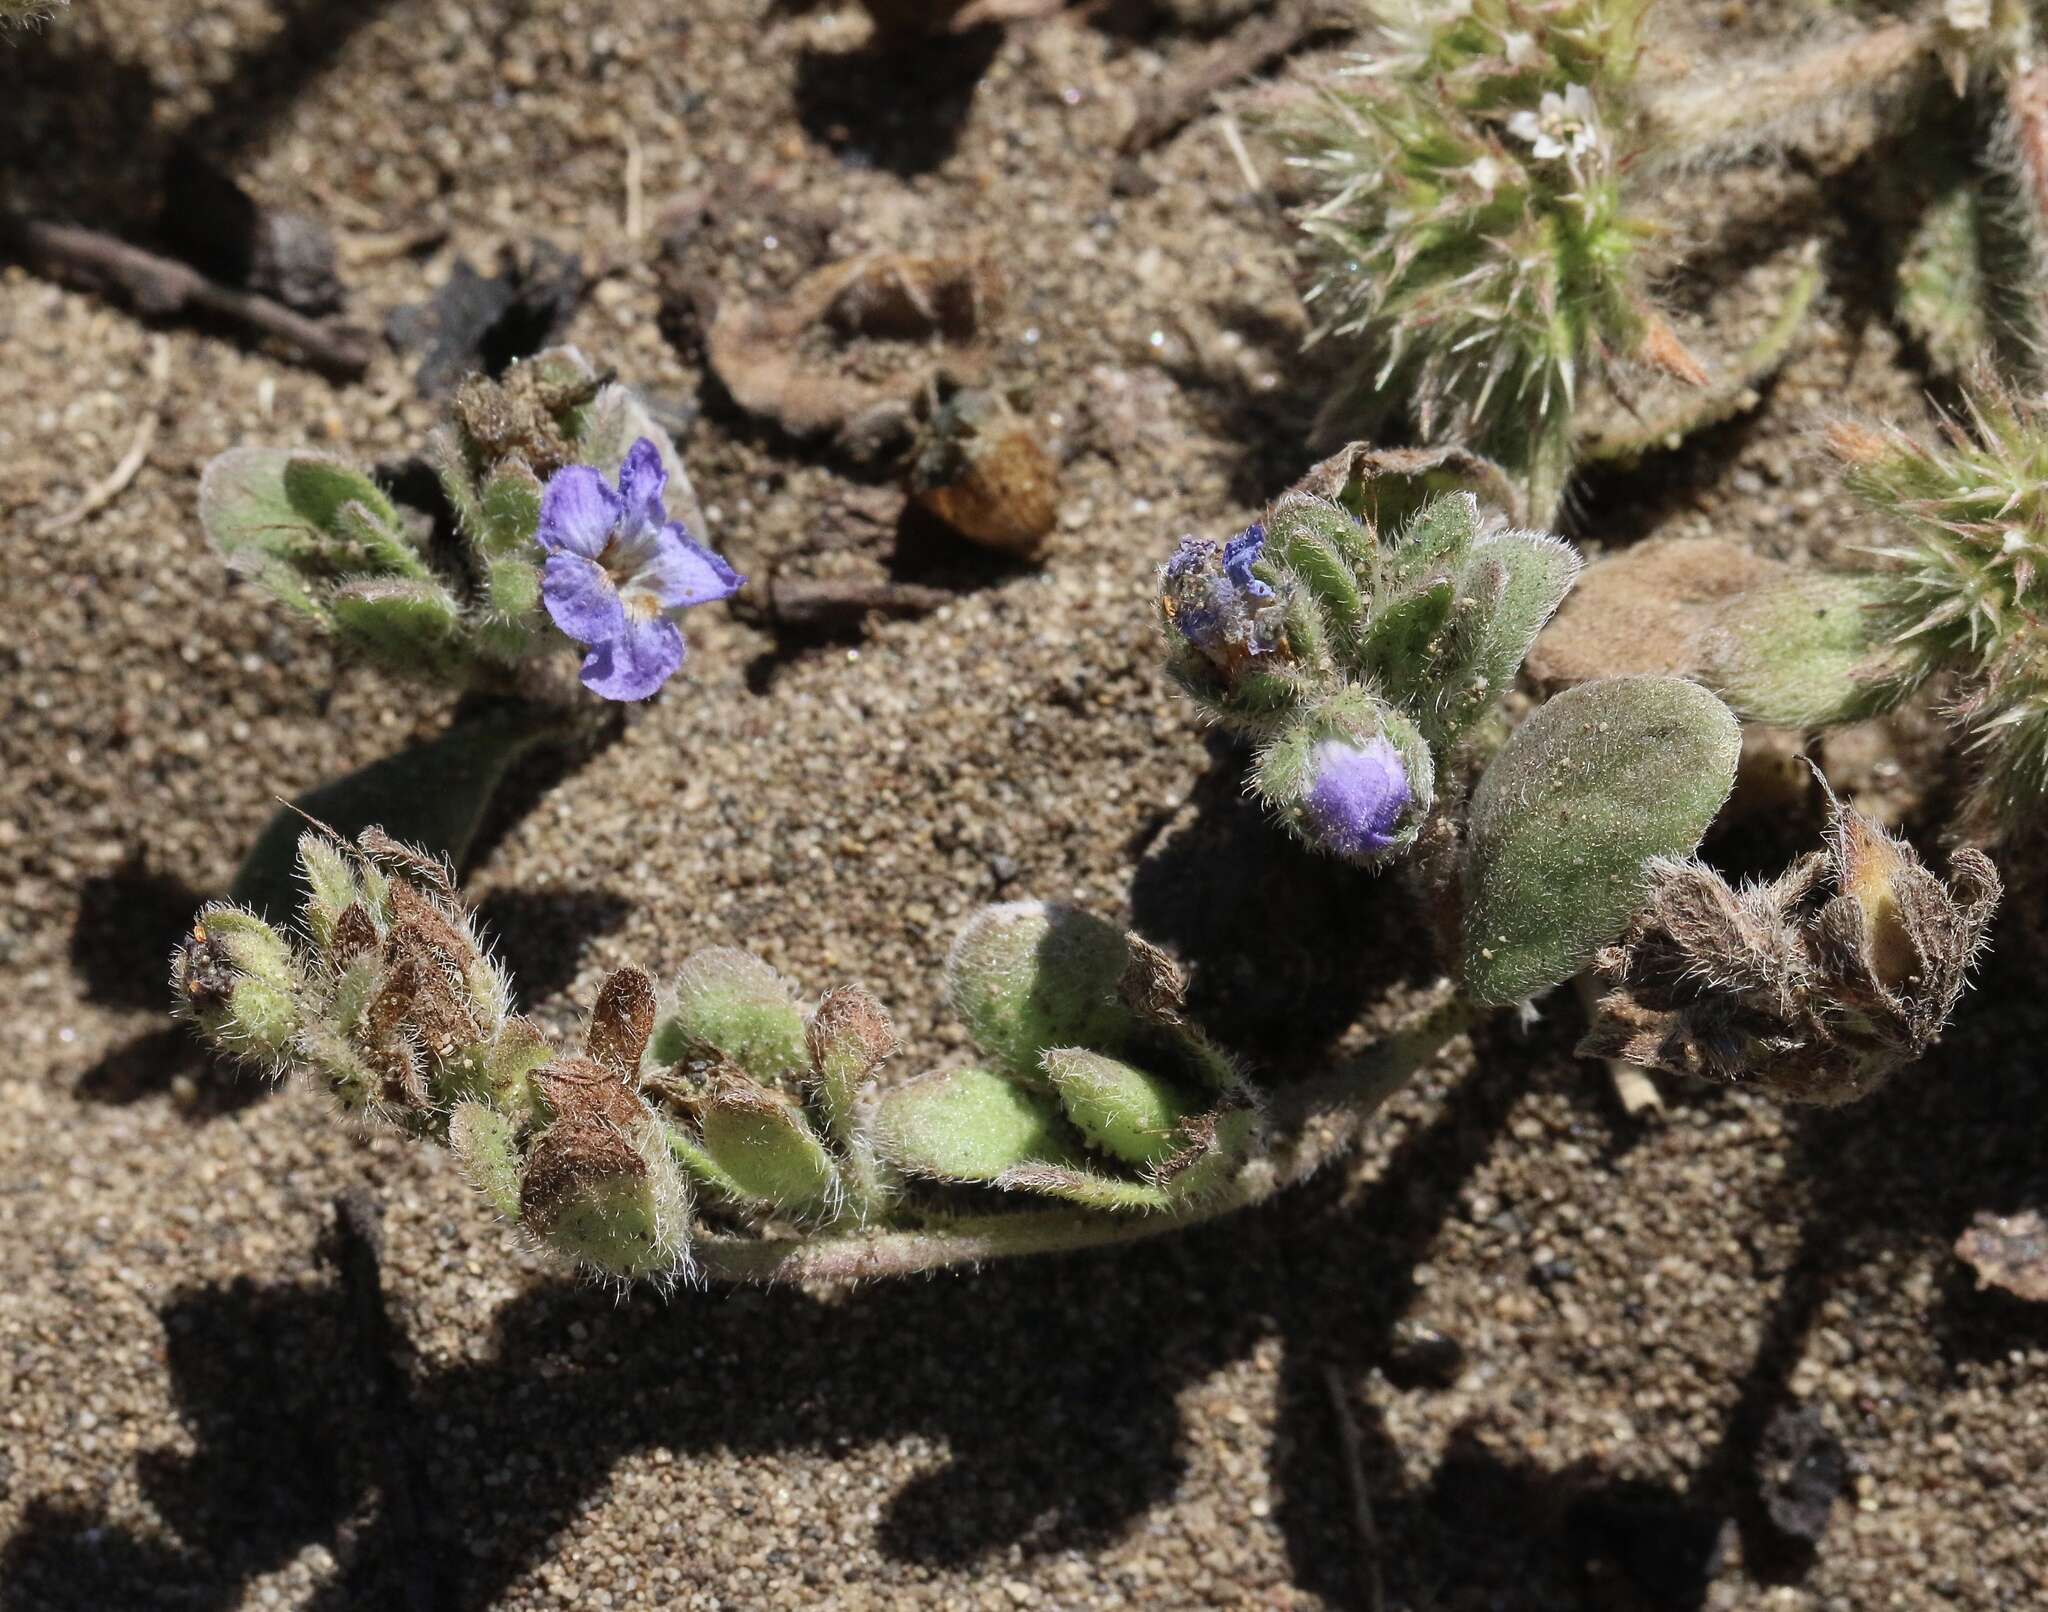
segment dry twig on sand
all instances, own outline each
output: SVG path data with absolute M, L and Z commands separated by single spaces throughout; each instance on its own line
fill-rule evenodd
M 119 291 L 144 315 L 159 316 L 198 311 L 221 317 L 254 333 L 276 337 L 296 347 L 313 366 L 342 379 L 355 379 L 367 368 L 373 351 L 373 337 L 360 329 L 313 320 L 268 297 L 216 283 L 187 264 L 129 244 L 103 232 L 0 213 L 0 250 L 47 274 Z

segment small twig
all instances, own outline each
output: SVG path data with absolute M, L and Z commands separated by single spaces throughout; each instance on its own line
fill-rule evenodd
M 1236 118 L 1226 114 L 1218 120 L 1222 139 L 1240 170 L 1249 192 L 1256 197 L 1263 197 L 1265 190 L 1264 182 L 1250 156 Z
M 1130 156 L 1158 145 L 1201 114 L 1216 93 L 1255 73 L 1321 34 L 1351 32 L 1353 26 L 1331 12 L 1318 0 L 1292 0 L 1273 15 L 1247 21 L 1184 72 L 1168 76 L 1142 101 L 1133 125 L 1119 144 L 1119 155 Z
M 1352 1501 L 1360 1551 L 1359 1564 L 1364 1612 L 1384 1612 L 1384 1588 L 1380 1564 L 1381 1547 L 1363 1467 L 1362 1439 L 1355 1419 L 1351 1414 L 1347 1389 L 1337 1368 L 1325 1362 L 1323 1376 L 1337 1426 L 1346 1478 Z
M 68 529 L 112 502 L 127 487 L 144 464 L 158 432 L 169 375 L 169 347 L 160 335 L 155 341 L 150 367 L 152 385 L 149 403 L 126 452 L 107 476 L 92 487 L 70 509 L 44 522 L 35 532 L 38 537 L 50 537 Z
M 795 629 L 831 629 L 857 626 L 870 614 L 899 617 L 925 615 L 953 601 L 956 596 L 946 589 L 882 580 L 773 577 L 759 596 L 747 601 L 758 616 L 775 625 Z
M 221 285 L 184 263 L 134 246 L 99 231 L 0 214 L 0 250 L 19 256 L 41 272 L 118 290 L 144 315 L 163 316 L 188 311 L 209 312 L 255 332 L 280 338 L 298 348 L 314 366 L 345 379 L 357 378 L 369 366 L 374 338 L 358 328 L 316 322 L 267 297 Z

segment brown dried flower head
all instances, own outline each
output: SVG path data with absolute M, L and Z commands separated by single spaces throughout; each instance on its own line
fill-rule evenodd
M 1865 1097 L 1938 1040 L 1966 983 L 1967 971 L 1983 946 L 2002 886 L 1985 855 L 1965 848 L 1954 855 L 1948 884 L 1926 869 L 1909 846 L 1835 801 L 1826 850 L 1804 856 L 1776 881 L 1735 888 L 1697 860 L 1654 863 L 1652 892 L 1621 939 L 1596 957 L 1594 967 L 1607 988 L 1579 1052 L 1734 1084 L 1754 1085 L 1786 1101 L 1836 1105 Z

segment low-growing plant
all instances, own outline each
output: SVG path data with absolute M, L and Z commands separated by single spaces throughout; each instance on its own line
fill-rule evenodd
M 1497 744 L 1467 796 L 1471 733 L 1515 678 L 1522 656 L 1578 569 L 1566 545 L 1484 518 L 1472 493 L 1431 494 L 1429 479 L 1471 472 L 1454 456 L 1351 453 L 1327 464 L 1227 546 L 1187 539 L 1162 571 L 1162 614 L 1174 673 L 1211 713 L 1257 742 L 1256 787 L 1309 846 L 1375 866 L 1414 852 L 1443 889 L 1441 940 L 1453 976 L 1415 1021 L 1318 1080 L 1270 1088 L 1187 1019 L 1182 979 L 1166 954 L 1088 913 L 1027 901 L 983 909 L 962 931 L 946 965 L 951 1002 L 977 1050 L 973 1062 L 904 1079 L 886 1067 L 897 1041 L 881 1006 L 859 986 L 838 986 L 811 1005 L 759 958 L 724 947 L 689 957 L 664 991 L 636 967 L 609 976 L 576 1049 L 563 1049 L 526 1017 L 459 899 L 449 865 L 373 829 L 351 840 L 315 824 L 297 842 L 304 901 L 296 935 L 230 903 L 208 907 L 173 961 L 179 1007 L 223 1051 L 308 1075 L 345 1111 L 451 1148 L 483 1196 L 536 1242 L 611 1281 L 791 1280 L 888 1275 L 1159 1235 L 1265 1201 L 1329 1163 L 1388 1096 L 1490 1010 L 1520 1005 L 1592 965 L 1609 982 L 1587 1048 L 1822 1104 L 1862 1096 L 1931 1043 L 1947 1022 L 1998 895 L 1989 862 L 1964 853 L 1951 890 L 1876 826 L 1837 806 L 1828 849 L 1763 890 L 1736 892 L 1691 858 L 1732 787 L 1740 743 L 1736 717 L 1706 688 L 1672 676 L 1587 681 L 1542 705 Z M 1389 523 L 1385 533 L 1354 511 L 1369 500 Z

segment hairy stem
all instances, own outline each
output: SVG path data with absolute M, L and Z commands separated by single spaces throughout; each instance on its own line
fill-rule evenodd
M 1874 100 L 1905 90 L 1917 75 L 1934 69 L 1937 31 L 1932 22 L 1904 21 L 1814 47 L 1786 62 L 1741 59 L 1647 94 L 1651 160 L 1666 163 L 1728 157 L 1761 147 L 1793 144 L 1846 103 Z
M 2014 193 L 2014 219 L 2034 270 L 2031 316 L 2034 338 L 2048 328 L 2048 282 L 2043 282 L 2041 271 L 2048 266 L 2048 67 L 2032 49 L 2026 50 L 2000 74 L 2006 114 L 1997 153 L 2012 175 Z M 2022 344 L 2037 350 L 2029 355 L 2032 369 L 2040 370 L 2036 343 Z
M 1674 406 L 1624 426 L 1583 434 L 1578 443 L 1579 454 L 1586 461 L 1631 460 L 1649 452 L 1675 449 L 1685 437 L 1738 415 L 1757 404 L 1757 388 L 1784 363 L 1822 282 L 1822 272 L 1811 250 L 1794 283 L 1789 287 L 1771 324 L 1741 356 L 1732 376 L 1679 399 Z
M 754 1238 L 719 1235 L 698 1240 L 695 1251 L 702 1273 L 713 1280 L 771 1284 L 900 1276 L 1007 1257 L 1095 1248 L 1153 1238 L 1254 1206 L 1309 1178 L 1351 1148 L 1364 1121 L 1473 1022 L 1479 1009 L 1449 990 L 1430 1011 L 1330 1075 L 1283 1090 L 1273 1100 L 1270 1124 L 1280 1140 L 1272 1150 L 1251 1162 L 1218 1194 L 1179 1210 L 1143 1216 L 1041 1209 L 952 1218 L 917 1229 L 804 1237 Z

